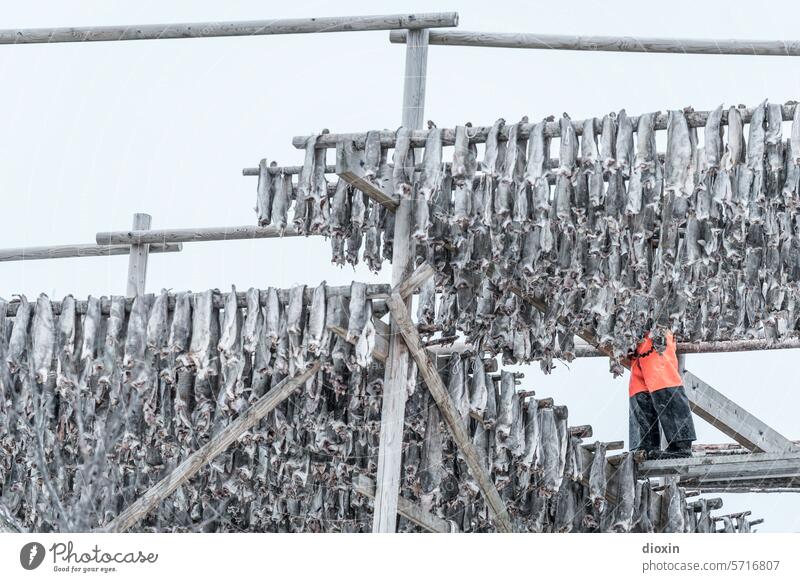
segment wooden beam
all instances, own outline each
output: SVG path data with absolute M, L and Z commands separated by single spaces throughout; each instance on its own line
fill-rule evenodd
M 312 234 L 301 234 L 292 227 L 287 227 L 284 232 L 274 226 L 260 227 L 252 225 L 244 225 L 242 226 L 166 229 L 120 231 L 100 232 L 96 234 L 96 242 L 101 245 L 116 244 L 138 244 L 200 242 L 230 240 L 243 240 L 265 238 L 278 238 L 302 236 L 321 236 Z
M 791 452 L 800 453 L 800 448 L 791 441 L 751 414 L 734 402 L 690 372 L 684 370 L 683 377 L 686 392 L 693 412 L 751 451 L 777 453 Z
M 800 349 L 800 338 L 787 338 L 778 341 L 762 339 L 717 341 L 709 342 L 676 342 L 676 350 L 678 354 L 730 353 L 737 352 L 791 349 Z M 576 345 L 574 351 L 575 358 L 598 357 L 607 357 L 605 353 L 590 345 Z
M 622 450 L 624 447 L 624 441 L 613 441 L 611 442 L 604 443 L 606 447 L 606 451 Z M 595 452 L 596 442 L 588 443 L 582 445 L 582 447 L 591 452 Z
M 586 36 L 530 33 L 500 33 L 457 30 L 449 31 L 430 30 L 430 45 L 437 45 L 474 47 L 605 52 L 726 55 L 761 56 L 800 56 L 800 41 L 763 40 L 707 39 L 689 39 L 621 36 Z M 390 43 L 406 43 L 406 35 L 402 30 L 390 31 Z
M 436 533 L 455 533 L 459 531 L 455 523 L 443 519 L 427 511 L 415 503 L 408 500 L 402 496 L 398 496 L 398 513 L 407 519 L 429 532 Z M 375 498 L 375 481 L 366 475 L 359 475 L 353 480 L 354 490 L 360 494 L 373 499 Z
M 696 443 L 692 445 L 692 450 L 694 455 L 720 455 L 743 454 L 750 452 L 749 450 L 738 443 L 729 443 L 707 444 Z M 800 441 L 796 440 L 791 441 L 796 445 L 800 445 Z
M 51 245 L 0 249 L 0 262 L 9 262 L 72 258 L 99 257 L 126 255 L 130 255 L 130 245 L 69 244 L 71 245 Z M 167 245 L 159 244 L 152 244 L 149 248 L 149 253 L 167 253 L 180 252 L 182 248 L 182 243 L 172 243 Z
M 335 171 L 338 177 L 362 192 L 375 201 L 393 211 L 399 206 L 399 197 L 387 194 L 378 184 L 364 177 L 363 167 L 357 160 L 353 159 L 352 150 L 348 149 L 346 142 L 339 142 L 336 147 L 336 164 Z
M 334 148 L 338 142 L 346 140 L 354 142 L 358 148 L 364 148 L 367 133 L 329 133 L 319 136 L 315 144 L 315 148 Z M 711 111 L 690 111 L 686 116 L 689 127 L 704 127 Z M 491 126 L 477 126 L 470 129 L 469 136 L 469 143 L 485 143 Z M 380 142 L 382 147 L 393 148 L 396 140 L 396 132 L 383 129 L 380 133 Z M 412 147 L 423 147 L 429 130 L 412 131 L 411 142 Z M 653 130 L 667 130 L 668 114 L 659 111 L 655 116 Z M 443 146 L 455 145 L 455 128 L 441 129 Z M 549 137 L 560 137 L 560 128 L 558 120 L 545 124 L 545 135 Z M 534 123 L 521 123 L 518 133 L 518 139 L 524 140 L 529 139 Z M 795 108 L 794 102 L 782 105 L 783 121 L 792 121 Z M 295 136 L 292 141 L 293 146 L 298 149 L 304 148 L 309 136 Z M 571 120 L 577 136 L 583 135 L 585 120 Z M 753 108 L 740 108 L 743 123 L 749 123 L 753 112 Z M 602 130 L 602 115 L 594 119 L 595 131 L 599 134 Z M 509 126 L 506 126 L 499 134 L 498 141 L 507 141 Z M 638 116 L 629 116 L 635 133 L 638 128 Z M 728 110 L 723 110 L 720 125 L 727 125 Z
M 729 482 L 753 480 L 758 480 L 765 484 L 771 479 L 800 479 L 800 453 L 751 453 L 742 455 L 708 456 L 664 460 L 644 461 L 638 465 L 638 474 L 642 477 L 679 476 L 682 484 L 694 487 L 721 481 Z
M 410 276 L 402 281 L 393 289 L 392 294 L 396 293 L 404 300 L 414 293 L 426 280 L 435 274 L 435 270 L 429 263 L 425 262 L 418 266 Z
M 127 288 L 126 293 L 127 297 L 133 297 L 145 294 L 147 268 L 148 262 L 149 244 L 137 243 L 130 245 L 129 254 L 130 252 L 127 277 Z M 146 231 L 150 228 L 152 218 L 149 214 L 135 213 L 133 219 L 132 230 L 142 230 Z
M 107 26 L 13 29 L 0 30 L 0 44 L 15 44 L 149 40 L 276 35 L 387 30 L 398 29 L 411 29 L 456 26 L 458 22 L 458 14 L 454 12 L 434 13 L 325 17 L 253 20 L 245 21 L 115 25 Z
M 100 530 L 106 532 L 124 532 L 141 520 L 181 485 L 193 477 L 203 467 L 224 451 L 247 431 L 256 425 L 265 416 L 284 401 L 297 389 L 316 374 L 320 367 L 320 362 L 316 361 L 303 372 L 291 378 L 287 378 L 271 389 L 224 429 L 212 437 L 210 441 L 198 449 L 177 466 L 174 470 L 149 489 L 110 523 Z
M 478 453 L 471 440 L 465 423 L 449 396 L 436 367 L 421 345 L 421 339 L 413 323 L 403 300 L 399 295 L 393 294 L 387 301 L 391 314 L 415 362 L 438 407 L 447 426 L 484 498 L 498 530 L 504 532 L 513 531 L 506 507 L 495 486 L 487 470 L 482 464 Z
M 376 483 L 376 494 L 374 506 L 373 529 L 375 533 L 396 531 L 397 511 L 401 474 L 404 416 L 407 393 L 409 355 L 407 347 L 399 337 L 396 322 L 392 321 L 389 339 L 389 352 L 386 360 Z M 410 31 L 406 48 L 404 86 L 402 109 L 402 126 L 411 129 L 422 127 L 424 110 L 427 68 L 428 30 Z M 409 194 L 402 197 L 395 211 L 394 234 L 392 261 L 392 287 L 401 284 L 414 270 L 415 242 L 411 235 L 413 215 L 413 199 Z M 411 299 L 400 300 L 406 308 L 410 308 Z

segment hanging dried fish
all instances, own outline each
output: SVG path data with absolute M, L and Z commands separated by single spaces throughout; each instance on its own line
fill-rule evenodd
M 126 317 L 125 308 L 125 298 L 121 296 L 111 296 L 109 315 L 107 322 L 102 359 L 98 367 L 96 363 L 96 370 L 100 373 L 98 381 L 101 385 L 111 385 L 118 369 L 121 366 L 125 344 L 123 335 Z M 174 354 L 185 351 L 188 347 L 188 324 L 189 310 L 187 293 L 179 293 L 176 299 L 176 304 L 173 316 L 172 329 L 169 340 L 170 351 Z M 181 323 L 186 324 L 185 341 L 179 341 Z M 165 372 L 167 377 L 172 378 L 172 370 Z
M 246 293 L 246 316 L 242 331 L 243 348 L 244 352 L 252 356 L 257 351 L 264 325 L 260 301 L 260 291 L 255 288 L 250 288 Z
M 633 456 L 631 452 L 624 455 L 624 456 L 615 474 L 617 504 L 615 510 L 613 527 L 614 531 L 626 533 L 631 531 L 633 524 L 634 507 L 636 482 L 634 475 L 634 471 Z
M 355 361 L 357 365 L 363 368 L 367 368 L 372 361 L 373 353 L 375 346 L 376 329 L 372 319 L 372 302 L 366 302 L 364 319 L 365 323 L 359 333 L 355 348 Z M 415 371 L 414 377 L 417 375 Z
M 617 116 L 617 132 L 615 144 L 615 155 L 616 153 L 615 167 L 617 171 L 627 178 L 631 176 L 635 163 L 633 132 L 632 122 L 623 108 Z
M 414 169 L 414 151 L 410 146 L 411 128 L 401 127 L 397 132 L 393 161 L 394 165 L 392 178 L 394 194 L 398 196 L 407 196 L 411 193 L 412 189 Z
M 267 340 L 267 345 L 272 348 L 277 344 L 280 334 L 280 316 L 282 309 L 277 289 L 270 287 L 267 291 L 267 297 L 265 307 L 264 330 L 264 334 Z
M 218 336 L 219 325 L 213 299 L 214 293 L 212 289 L 193 295 L 192 323 L 191 340 L 189 348 L 188 357 L 182 359 L 181 363 L 186 366 L 193 366 L 196 370 L 197 380 L 201 382 L 206 380 L 211 375 L 217 375 L 216 360 L 217 345 L 215 340 Z
M 463 228 L 467 226 L 472 222 L 473 214 L 478 212 L 482 207 L 475 199 L 474 179 L 477 166 L 477 149 L 475 144 L 470 142 L 469 129 L 472 125 L 468 123 L 464 126 L 457 126 L 455 130 L 455 142 L 452 172 L 454 189 L 453 204 L 453 221 Z
M 502 161 L 501 151 L 499 138 L 505 124 L 505 120 L 501 118 L 494 122 L 490 129 L 486 139 L 486 143 L 483 161 L 481 163 L 481 170 L 489 176 L 493 177 L 498 175 Z
M 606 447 L 605 443 L 598 441 L 595 443 L 594 456 L 590 470 L 589 483 L 589 490 L 591 502 L 597 514 L 602 514 L 606 505 Z
M 689 126 L 683 111 L 674 110 L 669 112 L 667 132 L 667 145 L 665 169 L 665 190 L 674 192 L 679 196 L 688 196 L 694 191 L 692 162 L 694 157 L 694 144 L 691 140 Z
M 366 323 L 367 309 L 366 284 L 354 281 L 351 285 L 349 308 L 350 312 L 346 340 L 354 344 L 358 339 L 362 332 Z
M 721 122 L 723 110 L 722 104 L 709 113 L 704 131 L 704 148 L 706 165 L 709 171 L 716 171 L 720 166 L 723 153 L 723 128 Z
M 548 498 L 557 492 L 562 476 L 558 472 L 560 461 L 560 445 L 554 410 L 550 408 L 544 408 L 539 410 L 540 439 L 539 446 L 542 462 L 542 475 L 539 490 L 539 495 Z
M 31 331 L 32 335 L 32 353 L 31 364 L 36 382 L 43 385 L 47 380 L 51 369 L 55 347 L 55 327 L 50 299 L 44 294 L 40 294 L 36 303 Z
M 257 189 L 257 201 L 256 210 L 258 217 L 258 222 L 259 226 L 266 226 L 271 223 L 272 197 L 273 193 L 272 180 L 272 175 L 266 159 L 262 159 L 259 163 L 259 169 Z
M 162 289 L 160 294 L 156 298 L 150 310 L 146 331 L 146 345 L 153 355 L 157 356 L 166 354 L 170 331 L 168 319 L 168 290 Z
M 472 415 L 482 418 L 486 407 L 488 396 L 488 391 L 486 381 L 486 373 L 483 358 L 477 353 L 472 360 L 472 375 L 469 386 L 469 410 Z
M 496 446 L 501 447 L 507 447 L 506 442 L 510 434 L 512 421 L 512 401 L 516 394 L 515 381 L 514 373 L 503 370 L 501 374 L 500 391 L 497 400 L 497 419 L 495 427 L 496 442 Z
M 101 314 L 100 311 L 100 302 L 98 298 L 89 296 L 87 302 L 87 308 L 84 316 L 82 334 L 81 361 L 86 365 L 91 365 L 97 356 L 97 336 L 99 332 Z M 12 331 L 11 345 L 13 346 L 14 335 Z M 19 318 L 19 310 L 17 315 Z
M 289 293 L 289 298 L 286 311 L 286 330 L 288 335 L 289 345 L 289 367 L 290 371 L 305 369 L 305 362 L 303 344 L 306 315 L 305 300 L 305 285 L 297 285 L 292 287 Z

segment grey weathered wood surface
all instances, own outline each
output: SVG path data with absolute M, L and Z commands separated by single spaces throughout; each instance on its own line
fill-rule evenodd
M 457 525 L 427 511 L 417 504 L 408 500 L 404 496 L 399 496 L 398 501 L 398 513 L 410 521 L 430 532 L 435 533 L 454 533 L 458 531 Z M 365 475 L 359 475 L 353 480 L 353 484 L 355 491 L 370 498 L 374 499 L 375 495 L 375 482 L 369 477 Z
M 0 249 L 0 262 L 8 262 L 87 257 L 99 257 L 125 255 L 130 255 L 130 245 L 68 244 L 70 245 L 51 245 Z M 171 243 L 166 245 L 162 244 L 150 244 L 149 253 L 165 253 L 180 252 L 182 248 L 182 243 Z
M 684 370 L 683 375 L 685 389 L 693 412 L 748 449 L 757 452 L 780 453 L 789 452 L 800 453 L 800 448 L 778 432 L 690 372 Z
M 354 141 L 358 147 L 363 148 L 367 133 L 329 133 L 318 137 L 315 148 L 334 148 L 339 141 Z M 710 111 L 692 111 L 686 115 L 689 127 L 704 127 Z M 491 126 L 477 126 L 470 129 L 470 143 L 485 143 Z M 396 136 L 395 130 L 381 130 L 380 141 L 383 147 L 394 147 Z M 411 142 L 412 147 L 423 147 L 429 130 L 417 130 L 412 133 Z M 654 130 L 667 130 L 668 113 L 659 112 L 655 119 Z M 455 145 L 455 129 L 446 128 L 442 130 L 442 145 Z M 545 134 L 550 137 L 560 137 L 560 128 L 557 120 L 546 124 Z M 783 121 L 792 121 L 795 108 L 794 102 L 782 105 Z M 533 123 L 522 123 L 518 135 L 520 140 L 529 138 Z M 295 148 L 302 149 L 309 136 L 295 136 L 292 141 Z M 572 120 L 571 122 L 577 135 L 583 135 L 584 120 Z M 749 123 L 753 110 L 752 108 L 741 108 L 744 123 Z M 602 114 L 594 119 L 596 132 L 602 132 Z M 499 141 L 508 141 L 508 125 L 500 132 Z M 721 125 L 727 125 L 728 110 L 724 110 L 722 116 Z M 636 132 L 638 125 L 638 116 L 629 116 Z
M 487 470 L 483 465 L 469 435 L 465 421 L 459 414 L 448 393 L 434 364 L 421 345 L 421 339 L 411 319 L 405 304 L 399 295 L 393 294 L 387 301 L 393 320 L 400 332 L 404 341 L 437 405 L 448 428 L 483 496 L 497 529 L 502 532 L 513 532 L 507 510 Z
M 678 354 L 730 353 L 739 352 L 790 349 L 800 349 L 800 338 L 788 338 L 776 341 L 762 339 L 718 341 L 706 342 L 676 342 L 676 350 Z M 574 351 L 576 358 L 593 357 L 606 357 L 608 356 L 591 345 L 576 345 Z
M 121 41 L 126 40 L 153 40 L 222 37 L 277 35 L 315 33 L 348 32 L 457 26 L 459 16 L 454 12 L 434 13 L 325 17 L 309 18 L 271 19 L 244 21 L 180 23 L 47 28 L 11 29 L 0 30 L 0 44 L 18 44 L 41 43 Z
M 698 456 L 709 455 L 726 455 L 745 454 L 749 452 L 749 450 L 738 443 L 724 443 L 710 444 L 694 443 L 692 447 L 693 454 Z M 800 445 L 800 441 L 798 440 L 791 441 L 796 445 Z
M 340 178 L 346 182 L 367 195 L 367 196 L 391 210 L 396 210 L 399 204 L 398 198 L 387 195 L 383 190 L 362 176 L 351 168 L 347 168 L 337 173 Z
M 190 479 L 204 466 L 225 450 L 248 430 L 257 424 L 263 417 L 289 397 L 295 390 L 316 374 L 320 367 L 320 362 L 316 361 L 303 372 L 291 378 L 287 378 L 271 389 L 237 418 L 181 463 L 169 474 L 149 489 L 102 530 L 108 532 L 124 532 L 144 517 L 170 495 L 183 483 Z
M 718 481 L 763 480 L 765 488 L 769 479 L 800 479 L 800 453 L 749 453 L 741 455 L 706 456 L 678 459 L 647 461 L 638 464 L 638 476 L 643 477 L 679 476 L 682 483 L 686 483 L 693 487 Z
M 149 246 L 150 245 L 139 242 L 130 246 L 130 253 L 127 276 L 127 286 L 126 295 L 129 297 L 134 297 L 145 293 Z M 133 230 L 148 230 L 151 225 L 152 218 L 149 214 L 136 213 L 133 218 L 133 222 L 132 226 Z
M 624 441 L 612 441 L 604 443 L 607 451 L 620 450 L 624 449 Z M 591 443 L 587 443 L 582 445 L 582 447 L 591 452 L 594 452 L 596 444 L 595 441 Z
M 392 320 L 389 340 L 389 352 L 386 360 L 376 484 L 375 510 L 373 520 L 373 532 L 396 532 L 397 506 L 400 486 L 402 459 L 402 443 L 408 378 L 409 358 L 408 348 L 399 336 L 398 324 Z M 406 47 L 402 112 L 402 127 L 421 128 L 423 123 L 426 81 L 428 42 L 428 30 L 410 30 Z M 396 287 L 408 277 L 414 268 L 415 242 L 411 235 L 413 200 L 410 195 L 402 197 L 395 211 L 395 225 L 392 264 L 392 286 Z M 404 307 L 410 308 L 411 298 L 401 299 Z
M 435 275 L 435 269 L 429 263 L 425 262 L 418 266 L 409 276 L 399 283 L 393 292 L 396 292 L 401 298 L 405 300 L 411 296 L 426 280 Z
M 241 240 L 261 238 L 277 238 L 303 236 L 320 236 L 313 234 L 304 235 L 299 233 L 292 227 L 287 227 L 284 233 L 274 226 L 260 227 L 252 225 L 244 225 L 240 226 L 162 229 L 98 232 L 96 236 L 96 242 L 101 245 L 114 244 L 124 244 L 198 242 L 230 240 Z
M 619 36 L 587 36 L 527 33 L 500 33 L 457 30 L 449 31 L 430 30 L 430 44 L 435 45 L 478 47 L 606 52 L 694 54 L 717 55 L 766 56 L 800 56 L 800 40 L 787 41 L 781 40 L 692 39 Z M 390 43 L 406 43 L 406 35 L 402 30 L 390 31 Z

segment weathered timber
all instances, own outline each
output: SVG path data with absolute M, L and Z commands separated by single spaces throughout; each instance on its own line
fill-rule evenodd
M 800 453 L 750 453 L 741 455 L 692 457 L 692 458 L 646 461 L 639 464 L 638 471 L 641 477 L 679 476 L 682 485 L 701 488 L 714 482 L 761 481 L 763 487 L 767 487 L 770 480 L 800 479 Z
M 329 133 L 318 137 L 315 148 L 334 148 L 339 141 L 353 141 L 357 147 L 364 148 L 366 133 Z M 710 111 L 692 111 L 685 114 L 689 127 L 704 127 Z M 469 136 L 470 143 L 485 143 L 491 126 L 472 127 Z M 393 148 L 397 137 L 395 132 L 390 130 L 381 130 L 380 141 L 382 147 Z M 417 130 L 412 133 L 411 142 L 412 147 L 423 147 L 429 130 Z M 667 130 L 668 113 L 659 112 L 655 117 L 654 130 Z M 446 146 L 455 144 L 455 129 L 447 128 L 442 130 L 442 144 Z M 549 137 L 560 137 L 559 121 L 548 122 L 545 128 L 545 135 Z M 792 121 L 796 104 L 789 103 L 782 106 L 783 121 Z M 528 139 L 534 123 L 522 123 L 519 128 L 518 139 Z M 295 136 L 292 141 L 295 148 L 302 149 L 309 136 Z M 571 121 L 577 135 L 582 135 L 585 119 Z M 749 123 L 753 110 L 752 108 L 741 108 L 743 123 Z M 595 131 L 599 133 L 602 131 L 602 115 L 594 119 Z M 500 132 L 499 141 L 508 141 L 508 125 Z M 629 116 L 635 132 L 638 127 L 638 116 Z M 727 125 L 727 111 L 723 111 L 721 125 Z
M 459 16 L 454 12 L 433 13 L 355 16 L 322 17 L 218 22 L 207 22 L 77 27 L 14 29 L 0 30 L 0 44 L 16 44 L 150 40 L 297 34 L 412 29 L 457 26 Z
M 146 286 L 146 278 L 148 261 L 149 245 L 140 243 L 130 244 L 126 289 L 126 297 L 133 297 L 144 294 Z M 133 222 L 132 226 L 133 230 L 149 230 L 152 219 L 150 215 L 142 213 L 136 213 L 133 218 Z
M 685 389 L 693 412 L 751 451 L 775 453 L 791 452 L 800 454 L 800 448 L 791 441 L 751 414 L 690 372 L 684 370 L 683 375 Z
M 459 531 L 455 523 L 443 519 L 438 516 L 427 511 L 414 502 L 408 500 L 401 495 L 398 499 L 398 513 L 410 521 L 430 532 L 437 533 L 454 533 Z M 375 497 L 375 483 L 372 479 L 365 475 L 358 475 L 353 482 L 354 488 L 356 492 L 372 499 Z
M 293 392 L 316 374 L 320 367 L 320 361 L 315 361 L 309 368 L 294 377 L 285 379 L 258 400 L 237 418 L 181 463 L 168 475 L 149 489 L 138 499 L 101 530 L 107 532 L 124 532 L 134 525 L 156 507 L 182 484 L 190 479 L 206 465 L 244 434 L 248 430 L 256 425 L 263 417 L 289 397 Z
M 693 454 L 702 456 L 703 455 L 720 455 L 745 454 L 750 451 L 738 443 L 703 444 L 695 443 L 692 447 Z M 800 440 L 791 441 L 796 445 L 800 445 Z
M 588 438 L 593 436 L 593 430 L 591 425 L 579 425 L 577 426 L 568 427 L 568 431 L 571 436 L 579 438 Z
M 385 284 L 368 284 L 366 297 L 375 301 L 379 301 L 388 296 L 391 288 Z M 326 298 L 330 299 L 336 297 L 349 297 L 351 286 L 332 286 L 326 287 Z M 217 293 L 213 297 L 213 305 L 218 308 L 224 308 L 226 299 L 229 293 Z M 19 305 L 19 300 L 8 301 L 7 316 L 15 316 Z M 102 314 L 109 314 L 111 301 L 108 297 L 101 297 L 100 301 Z M 237 292 L 237 307 L 247 307 L 246 292 Z M 87 301 L 79 299 L 76 303 L 76 312 L 80 314 L 86 313 Z M 278 296 L 285 305 L 288 301 L 290 290 L 286 289 L 278 289 Z M 58 316 L 61 312 L 61 301 L 51 301 L 51 306 L 54 314 Z M 314 288 L 308 286 L 304 292 L 304 299 L 308 304 L 312 299 Z M 176 297 L 172 292 L 168 297 L 168 310 L 174 309 Z M 260 290 L 260 304 L 265 306 L 267 290 Z M 126 311 L 130 312 L 133 302 L 133 298 L 126 298 Z
M 337 161 L 335 170 L 338 177 L 364 193 L 369 197 L 393 211 L 399 206 L 399 198 L 394 195 L 387 194 L 379 185 L 364 177 L 363 167 L 349 155 L 345 142 L 341 142 L 337 145 L 337 149 L 336 157 Z
M 708 342 L 676 342 L 676 350 L 678 354 L 728 353 L 739 352 L 790 349 L 800 349 L 800 338 L 787 338 L 776 341 L 763 339 L 718 341 Z M 604 353 L 589 345 L 576 345 L 574 350 L 575 358 L 596 357 L 607 357 Z
M 426 262 L 417 267 L 411 275 L 402 281 L 393 289 L 392 294 L 396 293 L 404 300 L 414 293 L 426 280 L 435 274 L 435 270 L 430 264 Z
M 0 262 L 10 262 L 55 259 L 130 255 L 130 245 L 68 244 L 70 245 L 51 245 L 0 249 Z M 150 244 L 148 253 L 167 253 L 180 252 L 182 248 L 182 243 L 173 243 L 169 244 Z
M 430 30 L 430 45 L 501 48 L 603 52 L 650 53 L 761 56 L 800 56 L 800 41 L 715 39 L 691 39 L 619 36 L 589 36 L 525 33 L 503 33 L 456 30 L 450 31 Z M 390 31 L 390 43 L 406 43 L 406 36 L 402 30 Z
M 121 231 L 100 232 L 96 234 L 96 242 L 101 245 L 118 244 L 129 244 L 199 242 L 227 240 L 242 240 L 264 238 L 278 238 L 304 236 L 321 236 L 314 234 L 301 234 L 292 227 L 287 227 L 284 232 L 275 226 L 260 227 L 252 225 L 244 225 L 240 226 L 189 228 Z
M 614 441 L 610 442 L 604 443 L 607 451 L 620 450 L 624 449 L 624 441 Z M 582 447 L 591 452 L 594 452 L 597 444 L 593 442 L 593 443 L 582 444 Z
M 463 456 L 471 474 L 475 479 L 486 502 L 498 530 L 504 532 L 511 532 L 512 528 L 506 507 L 486 469 L 482 464 L 479 455 L 470 438 L 465 422 L 452 402 L 436 368 L 422 346 L 419 334 L 414 326 L 404 302 L 399 295 L 393 294 L 387 301 L 393 320 L 399 329 L 411 355 L 417 363 L 417 367 L 433 397 L 452 436 Z
M 706 498 L 705 500 L 707 508 L 711 510 L 717 510 L 723 507 L 723 500 L 720 498 Z M 695 512 L 699 512 L 702 508 L 702 504 L 698 502 L 687 502 L 687 507 L 691 510 Z
M 376 480 L 376 495 L 374 504 L 373 533 L 396 532 L 397 506 L 401 481 L 403 428 L 407 390 L 409 359 L 408 348 L 398 335 L 397 324 L 393 319 L 391 324 L 388 356 L 386 360 Z M 421 128 L 423 123 L 427 70 L 428 30 L 409 30 L 405 56 L 404 87 L 401 126 L 412 129 Z M 408 194 L 401 198 L 395 212 L 394 240 L 392 255 L 392 287 L 401 284 L 414 270 L 415 242 L 411 235 L 413 198 Z M 411 308 L 411 297 L 400 300 L 405 310 Z

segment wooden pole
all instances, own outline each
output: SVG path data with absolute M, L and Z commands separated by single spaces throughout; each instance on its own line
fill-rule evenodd
M 235 420 L 182 462 L 168 475 L 153 486 L 102 530 L 106 532 L 124 532 L 142 519 L 180 486 L 194 476 L 203 467 L 224 451 L 247 431 L 256 425 L 265 416 L 290 396 L 293 392 L 316 374 L 320 367 L 320 361 L 315 361 L 307 370 L 291 378 L 285 379 L 258 400 Z
M 430 532 L 435 533 L 455 533 L 459 531 L 455 523 L 443 519 L 427 511 L 415 503 L 408 500 L 404 496 L 399 496 L 398 501 L 398 513 L 410 521 Z M 374 499 L 375 495 L 375 481 L 366 475 L 358 475 L 353 482 L 354 488 L 356 492 L 369 498 Z
M 12 248 L 0 249 L 0 262 L 9 262 L 71 258 L 98 257 L 125 255 L 130 255 L 130 245 L 69 244 L 71 245 L 54 245 Z M 182 243 L 171 243 L 166 245 L 160 244 L 152 244 L 149 248 L 149 253 L 165 253 L 180 252 L 182 248 Z
M 352 141 L 359 147 L 364 147 L 367 133 L 327 133 L 319 136 L 315 144 L 315 148 L 335 148 L 339 141 Z M 710 111 L 691 111 L 686 114 L 687 123 L 691 127 L 705 127 Z M 469 143 L 485 143 L 490 130 L 490 126 L 478 126 L 471 128 L 469 135 Z M 393 148 L 396 140 L 396 132 L 384 129 L 380 134 L 380 142 L 382 147 Z M 411 142 L 412 147 L 423 147 L 429 130 L 412 131 Z M 654 130 L 667 130 L 668 113 L 657 112 L 654 121 Z M 560 136 L 560 128 L 558 120 L 545 124 L 545 136 L 556 138 Z M 441 130 L 443 146 L 455 145 L 455 129 L 446 128 Z M 784 121 L 792 121 L 796 103 L 787 103 L 782 106 L 782 116 Z M 521 140 L 528 139 L 534 123 L 521 123 L 517 137 Z M 298 149 L 303 149 L 309 136 L 294 136 L 292 142 L 293 146 Z M 572 120 L 571 123 L 578 137 L 583 134 L 585 120 Z M 753 112 L 753 108 L 740 108 L 743 123 L 749 123 Z M 602 116 L 594 118 L 595 132 L 600 133 L 602 129 Z M 508 141 L 508 125 L 499 134 L 499 141 Z M 629 116 L 635 132 L 638 127 L 638 116 Z M 721 125 L 727 125 L 728 111 L 724 110 L 722 114 Z
M 396 531 L 397 512 L 401 473 L 403 431 L 409 356 L 407 347 L 400 338 L 396 322 L 393 318 L 391 325 L 389 351 L 386 366 L 383 396 L 373 524 L 373 533 L 392 533 Z M 423 123 L 427 64 L 427 48 L 428 30 L 410 30 L 406 47 L 404 87 L 402 110 L 402 127 L 421 128 Z M 392 264 L 392 287 L 401 284 L 411 273 L 414 267 L 415 245 L 411 235 L 413 199 L 408 195 L 401 198 L 395 212 L 395 219 Z M 410 307 L 411 299 L 401 300 L 405 306 Z
M 141 244 L 220 241 L 225 240 L 243 240 L 261 238 L 279 238 L 301 236 L 319 236 L 310 234 L 302 235 L 289 226 L 284 232 L 273 226 L 261 227 L 251 225 L 244 226 L 212 227 L 170 229 L 150 230 L 141 230 L 100 232 L 96 234 L 96 242 L 101 245 L 116 244 Z
M 800 349 L 800 338 L 787 338 L 776 341 L 763 339 L 702 342 L 676 342 L 676 350 L 678 354 L 732 353 L 736 352 L 790 349 Z M 576 358 L 599 357 L 607 357 L 607 355 L 591 345 L 576 345 L 574 352 Z
M 682 482 L 687 482 L 693 487 L 697 484 L 709 484 L 716 481 L 763 480 L 765 488 L 768 480 L 775 479 L 800 479 L 800 453 L 751 453 L 740 455 L 704 456 L 687 458 L 647 461 L 638 464 L 638 473 L 640 477 L 680 476 Z
M 126 296 L 130 297 L 145 294 L 149 244 L 138 243 L 130 245 L 130 255 L 128 267 Z M 151 225 L 152 218 L 149 214 L 135 213 L 133 219 L 132 230 L 148 230 Z
M 529 49 L 604 52 L 694 54 L 720 55 L 767 56 L 800 56 L 800 41 L 713 39 L 690 39 L 612 36 L 586 36 L 550 34 L 477 32 L 460 30 L 448 31 L 430 30 L 430 45 L 437 45 Z M 401 30 L 390 32 L 390 43 L 406 43 L 406 34 Z
M 453 438 L 480 490 L 496 526 L 499 531 L 508 533 L 513 531 L 506 507 L 470 438 L 464 419 L 460 415 L 455 405 L 450 398 L 437 369 L 421 344 L 421 339 L 411 319 L 404 301 L 399 294 L 394 293 L 387 301 L 393 321 L 416 363 L 419 371 L 430 391 Z
M 209 22 L 79 27 L 16 29 L 0 30 L 0 44 L 20 44 L 43 43 L 119 41 L 128 40 L 152 40 L 296 34 L 410 29 L 457 26 L 458 14 L 454 12 L 437 13 L 301 18 L 222 22 Z

